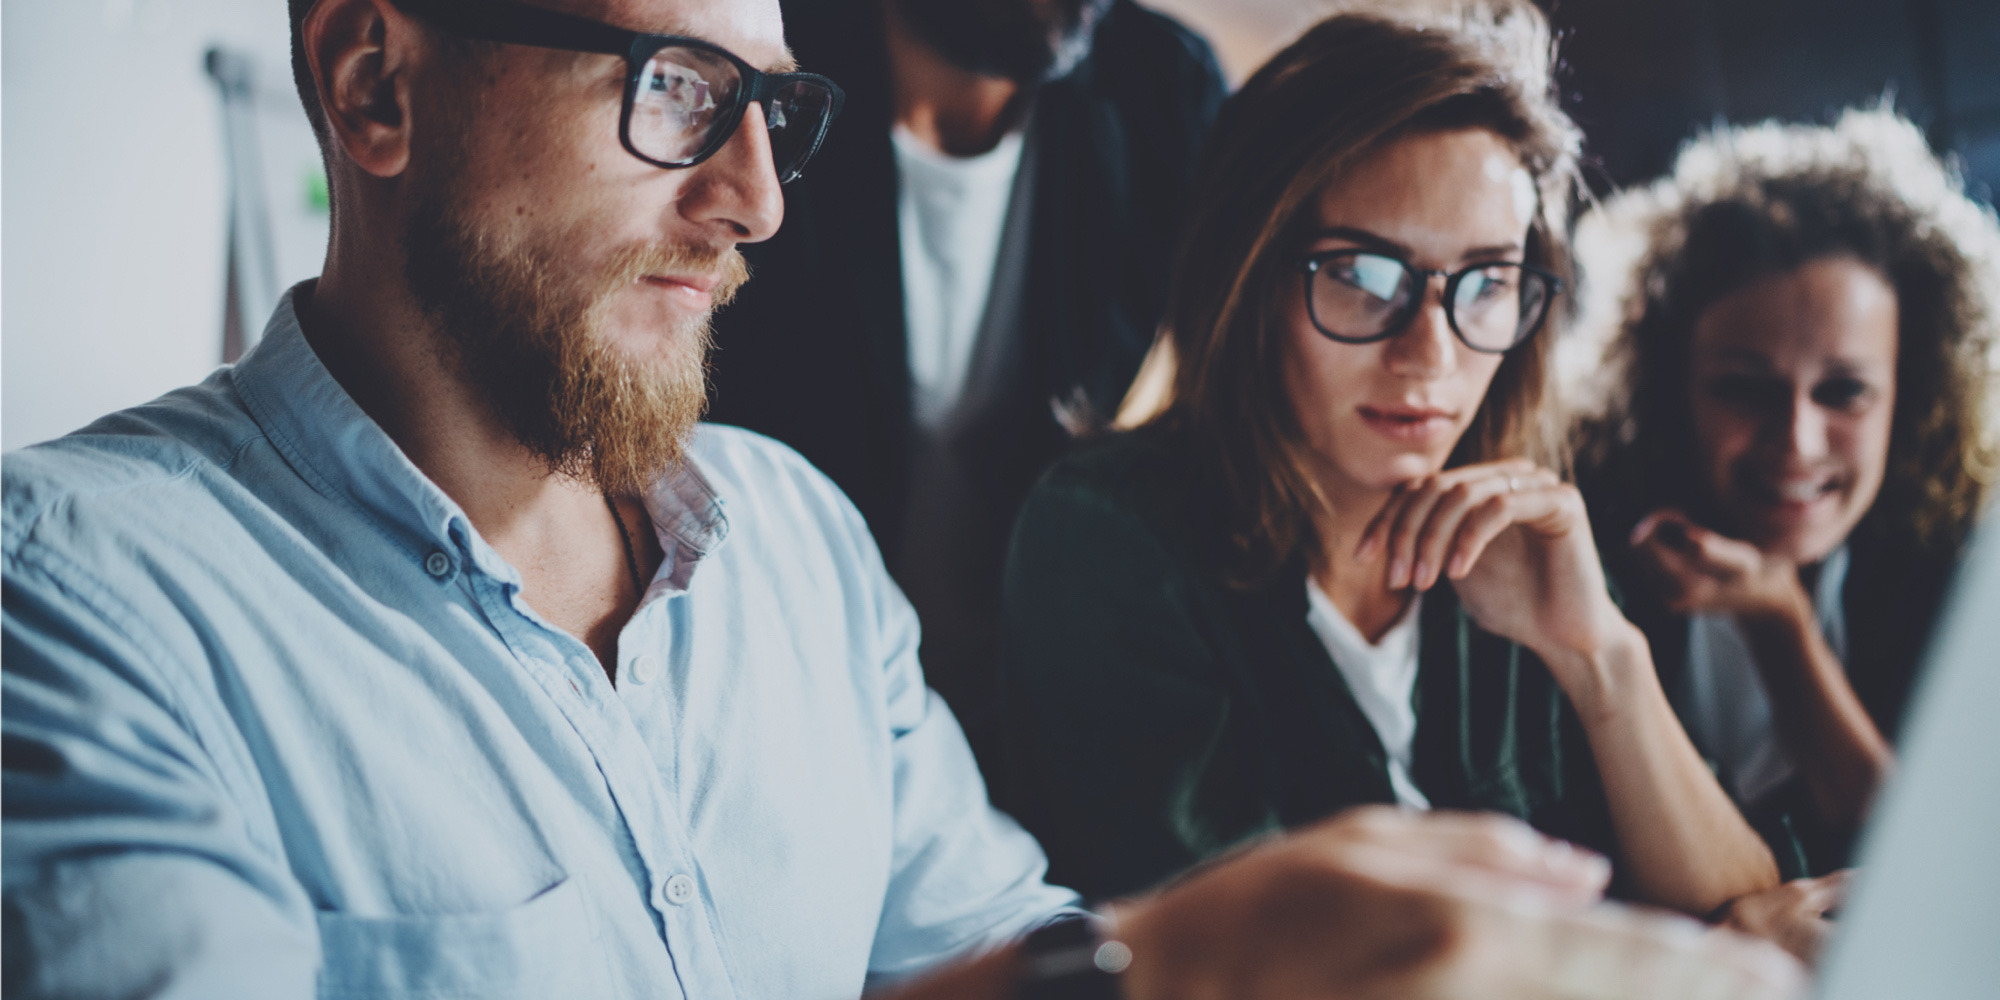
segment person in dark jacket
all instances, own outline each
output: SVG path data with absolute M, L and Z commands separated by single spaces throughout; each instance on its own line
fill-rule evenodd
M 1698 747 L 1771 846 L 1786 877 L 1822 876 L 1847 864 L 1853 836 L 1891 767 L 1904 704 L 1954 567 L 2000 461 L 1993 443 L 1993 351 L 2000 323 L 2000 228 L 1932 154 L 1918 128 L 1886 108 L 1848 111 L 1833 127 L 1768 125 L 1719 130 L 1689 145 L 1668 178 L 1607 202 L 1582 224 L 1583 259 L 1598 291 L 1586 326 L 1606 348 L 1584 424 L 1584 489 L 1630 614 L 1648 632 L 1663 682 Z M 1837 893 L 1817 893 L 1819 911 L 1836 904 Z
M 1113 413 L 1154 337 L 1167 289 L 1168 255 L 1201 141 L 1223 95 L 1223 80 L 1207 45 L 1177 23 L 1126 0 L 785 0 L 788 39 L 800 61 L 838 80 L 847 93 L 840 120 L 804 177 L 786 186 L 786 221 L 775 239 L 745 249 L 754 278 L 716 318 L 710 419 L 763 432 L 794 446 L 856 502 L 921 618 L 927 678 L 958 714 L 990 774 L 995 721 L 992 670 L 1001 565 L 1008 532 L 1027 488 L 1072 437 Z
M 1578 135 L 1555 101 L 1547 21 L 1529 2 L 1497 0 L 1435 12 L 1347 12 L 1322 22 L 1255 75 L 1224 109 L 1198 178 L 1167 322 L 1177 366 L 1170 404 L 1149 423 L 1063 459 L 1029 496 L 1012 543 L 1005 585 L 1003 662 L 1015 814 L 1046 846 L 1054 876 L 1094 897 L 1146 887 L 1253 838 L 1364 803 L 1505 813 L 1613 856 L 1623 893 L 1697 914 L 1777 881 L 1772 857 L 1701 763 L 1658 685 L 1644 640 L 1608 594 L 1579 492 L 1549 469 L 1561 435 L 1541 401 L 1568 259 L 1566 213 L 1574 194 Z

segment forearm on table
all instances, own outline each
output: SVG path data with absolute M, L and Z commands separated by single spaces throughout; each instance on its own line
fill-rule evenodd
M 1844 666 L 1826 641 L 1808 605 L 1738 617 L 1772 704 L 1774 725 L 1791 758 L 1799 763 L 1814 801 L 1824 819 L 1839 828 L 1854 829 L 1861 824 L 1875 792 L 1893 766 L 1895 756 L 1848 681 Z
M 1694 914 L 1704 914 L 1741 894 L 1777 884 L 1778 874 L 1772 855 L 1715 780 L 1674 715 L 1656 676 L 1647 642 L 1636 628 L 1626 627 L 1594 653 L 1546 653 L 1582 719 L 1604 787 L 1614 826 L 1635 887 L 1648 900 Z

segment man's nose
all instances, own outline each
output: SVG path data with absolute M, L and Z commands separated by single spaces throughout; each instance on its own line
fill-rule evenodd
M 772 237 L 783 220 L 784 204 L 761 104 L 748 106 L 735 132 L 720 150 L 693 170 L 695 176 L 680 197 L 680 213 L 694 223 L 721 230 L 718 236 L 730 243 L 755 243 Z
M 1421 379 L 1436 379 L 1449 374 L 1456 369 L 1458 344 L 1450 326 L 1441 295 L 1435 298 L 1429 293 L 1433 284 L 1427 280 L 1419 293 L 1424 297 L 1420 307 L 1405 329 L 1385 343 L 1385 359 L 1390 369 L 1397 374 Z

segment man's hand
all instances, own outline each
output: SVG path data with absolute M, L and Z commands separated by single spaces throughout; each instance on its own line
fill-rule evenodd
M 1777 998 L 1797 995 L 1804 978 L 1796 963 L 1767 945 L 1688 921 L 1597 902 L 1609 870 L 1603 859 L 1546 839 L 1510 819 L 1365 808 L 1218 862 L 1153 895 L 1115 908 L 1116 934 L 1135 955 L 1123 983 L 1130 1000 L 1297 998 L 1608 998 Z
M 1677 614 L 1714 613 L 1754 617 L 1804 613 L 1810 617 L 1810 602 L 1799 583 L 1797 566 L 1786 559 L 1769 556 L 1748 542 L 1733 539 L 1698 525 L 1677 509 L 1658 510 L 1638 522 L 1629 541 L 1663 587 L 1664 604 Z
M 1800 879 L 1741 897 L 1731 904 L 1725 927 L 1774 942 L 1807 963 L 1815 961 L 1825 942 L 1832 935 L 1833 923 L 1826 915 L 1842 905 L 1853 870 L 1847 869 L 1818 878 Z

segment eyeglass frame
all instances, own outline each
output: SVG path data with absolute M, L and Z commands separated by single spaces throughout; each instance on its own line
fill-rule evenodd
M 719 151 L 734 137 L 750 104 L 761 104 L 768 120 L 771 102 L 783 87 L 799 80 L 823 85 L 830 94 L 828 112 L 789 176 L 779 175 L 780 184 L 787 184 L 801 176 L 804 166 L 817 154 L 844 102 L 844 92 L 830 77 L 804 72 L 766 73 L 719 45 L 696 37 L 639 32 L 576 15 L 513 0 L 391 0 L 396 7 L 467 39 L 623 57 L 627 63 L 619 130 L 621 144 L 632 156 L 661 169 L 686 169 L 699 165 Z M 661 50 L 673 46 L 693 48 L 719 56 L 733 65 L 743 79 L 734 105 L 727 113 L 726 123 L 713 126 L 711 139 L 685 163 L 660 161 L 638 150 L 630 138 L 630 124 L 645 66 Z
M 1431 277 L 1444 277 L 1446 281 L 1441 302 L 1449 326 L 1455 337 L 1469 349 L 1486 354 L 1504 354 L 1527 343 L 1547 321 L 1554 298 L 1565 290 L 1563 279 L 1548 270 L 1525 262 L 1505 261 L 1487 261 L 1470 264 L 1456 271 L 1422 268 L 1392 253 L 1364 247 L 1344 247 L 1336 249 L 1302 254 L 1297 260 L 1308 317 L 1320 334 L 1338 343 L 1361 345 L 1386 341 L 1400 335 L 1422 310 L 1427 299 Z M 1380 333 L 1356 337 L 1331 332 L 1318 318 L 1312 288 L 1313 279 L 1326 262 L 1338 257 L 1364 254 L 1384 258 L 1398 263 L 1421 290 Z M 1537 276 L 1548 284 L 1548 297 L 1535 321 L 1505 348 L 1487 348 L 1473 343 L 1459 326 L 1453 301 L 1459 284 L 1469 273 L 1496 266 L 1508 266 Z

